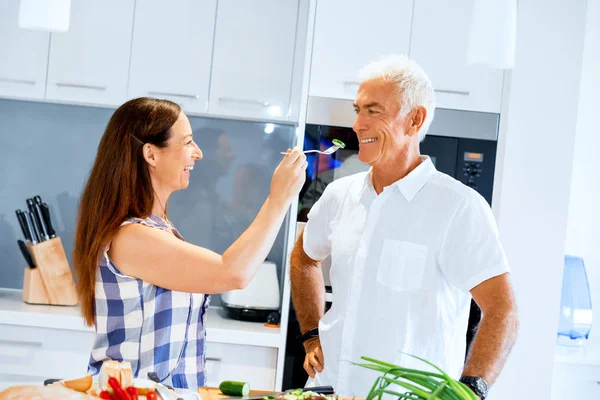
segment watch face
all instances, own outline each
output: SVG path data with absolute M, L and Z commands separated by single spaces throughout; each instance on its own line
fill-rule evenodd
M 473 382 L 473 383 L 476 388 L 477 388 L 478 394 L 485 394 L 487 391 L 487 386 L 485 382 L 481 379 L 478 379 Z
M 466 384 L 470 387 L 472 388 L 476 395 L 483 396 L 487 395 L 488 390 L 488 386 L 487 384 L 483 379 L 475 377 L 464 377 L 460 380 Z

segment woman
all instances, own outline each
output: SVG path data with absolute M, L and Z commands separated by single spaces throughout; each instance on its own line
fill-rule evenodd
M 155 372 L 161 381 L 177 388 L 193 388 L 204 385 L 205 345 L 205 326 L 209 295 L 246 287 L 267 255 L 276 237 L 291 201 L 296 197 L 305 180 L 306 158 L 297 148 L 288 152 L 274 172 L 268 197 L 252 224 L 222 255 L 185 242 L 166 217 L 167 200 L 173 191 L 187 188 L 195 161 L 202 159 L 202 152 L 194 142 L 189 121 L 178 105 L 170 101 L 147 98 L 139 98 L 127 102 L 117 109 L 111 118 L 99 145 L 97 156 L 81 198 L 75 241 L 74 264 L 78 279 L 77 288 L 83 315 L 88 326 L 95 325 L 96 337 L 91 356 L 89 370 L 97 374 L 104 360 L 130 361 L 134 376 L 146 377 L 148 372 Z

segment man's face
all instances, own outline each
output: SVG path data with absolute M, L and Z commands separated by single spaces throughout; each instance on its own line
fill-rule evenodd
M 361 162 L 366 163 L 372 166 L 383 165 L 396 159 L 400 153 L 404 153 L 413 138 L 412 132 L 406 132 L 411 113 L 404 117 L 397 118 L 401 107 L 399 97 L 393 84 L 385 81 L 381 78 L 375 78 L 363 82 L 359 87 L 354 105 L 356 116 L 353 129 L 357 135 L 359 143 L 359 152 L 358 156 Z

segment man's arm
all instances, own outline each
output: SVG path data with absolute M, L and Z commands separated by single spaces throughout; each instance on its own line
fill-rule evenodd
M 473 376 L 482 378 L 491 386 L 501 371 L 512 347 L 516 340 L 519 324 L 517 309 L 508 272 L 483 282 L 471 290 L 472 297 L 482 310 L 482 318 L 471 347 L 462 376 Z
M 321 261 L 317 261 L 310 258 L 305 252 L 303 248 L 303 232 L 299 235 L 291 255 L 291 266 L 290 270 L 291 280 L 292 300 L 300 327 L 301 332 L 304 333 L 311 329 L 318 327 L 319 322 L 324 314 L 325 298 L 325 291 L 323 277 L 321 267 Z M 305 359 L 304 368 L 311 377 L 315 376 L 314 368 L 321 373 L 324 363 L 319 338 L 307 340 L 304 345 L 307 354 Z

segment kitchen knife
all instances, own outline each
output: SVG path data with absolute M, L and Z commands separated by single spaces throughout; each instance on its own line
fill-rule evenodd
M 31 242 L 31 238 L 29 235 L 28 228 L 27 230 L 26 221 L 23 212 L 19 209 L 20 210 L 16 210 L 16 214 L 18 221 L 23 233 L 24 237 L 26 241 Z
M 31 268 L 35 268 L 36 266 L 30 253 L 28 248 L 26 246 L 25 242 L 21 240 L 18 240 L 18 244 L 21 252 L 26 261 L 27 265 Z
M 50 239 L 55 238 L 56 236 L 55 230 L 54 230 L 51 219 L 48 205 L 45 202 L 41 204 L 41 209 L 43 218 L 46 225 L 47 231 L 47 233 Z
M 35 229 L 35 227 L 28 211 L 24 211 L 23 214 L 25 219 L 27 230 L 31 239 L 31 243 L 34 245 L 38 243 L 38 239 L 34 229 Z
M 46 226 L 41 214 L 41 209 L 39 205 L 35 204 L 33 199 L 26 199 L 26 202 L 35 225 L 37 229 L 38 237 L 40 242 L 44 241 L 49 239 L 47 232 Z
M 37 204 L 41 205 L 42 203 L 41 197 L 38 195 L 37 195 L 33 197 L 34 202 Z

